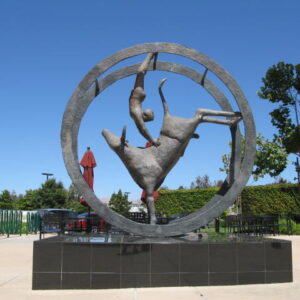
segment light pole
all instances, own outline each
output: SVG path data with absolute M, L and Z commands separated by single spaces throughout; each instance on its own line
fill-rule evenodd
M 127 202 L 128 200 L 128 194 L 129 196 L 130 192 L 124 192 L 124 194 L 126 198 Z
M 47 172 L 41 174 L 45 176 L 46 176 L 46 180 L 47 182 L 49 177 L 55 175 L 51 173 L 45 173 Z

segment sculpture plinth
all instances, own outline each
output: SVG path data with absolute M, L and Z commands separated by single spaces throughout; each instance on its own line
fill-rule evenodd
M 33 289 L 111 289 L 149 287 L 165 287 L 258 284 L 288 282 L 292 281 L 291 241 L 266 239 L 259 237 L 234 237 L 210 236 L 197 241 L 191 241 L 180 238 L 145 238 L 114 236 L 110 238 L 106 236 L 95 236 L 79 237 L 61 236 L 34 242 L 33 285 Z M 50 261 L 48 255 L 53 255 Z

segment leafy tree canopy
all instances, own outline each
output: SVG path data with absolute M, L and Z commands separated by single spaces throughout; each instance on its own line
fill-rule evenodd
M 8 190 L 3 190 L 1 194 L 0 195 L 0 208 L 3 209 L 13 209 L 13 200 L 12 196 Z
M 63 208 L 66 202 L 67 198 L 67 192 L 64 187 L 62 183 L 63 182 L 58 182 L 57 183 L 55 179 L 50 179 L 43 183 L 40 189 L 39 190 L 39 195 L 41 198 L 41 207 L 44 208 Z
M 162 186 L 158 189 L 161 190 L 169 190 L 169 187 L 165 185 L 163 186 Z
M 263 85 L 258 93 L 259 97 L 267 100 L 273 103 L 277 103 L 279 106 L 270 113 L 272 118 L 271 122 L 278 130 L 278 135 L 274 135 L 274 141 L 280 140 L 288 153 L 292 153 L 299 154 L 300 150 L 300 135 L 299 116 L 300 94 L 300 64 L 294 65 L 281 62 L 268 69 L 264 78 L 262 77 Z M 293 109 L 294 114 L 290 113 Z
M 42 201 L 39 194 L 38 190 L 27 190 L 24 196 L 19 198 L 17 202 L 17 208 L 23 210 L 34 210 L 40 208 L 41 208 L 41 203 Z
M 204 176 L 197 176 L 195 180 L 195 181 L 192 182 L 190 186 L 190 189 L 198 189 L 203 188 L 216 187 L 220 187 L 223 183 L 223 181 L 221 180 L 219 180 L 211 182 L 209 176 L 205 174 Z
M 272 177 L 276 177 L 286 168 L 288 161 L 287 157 L 288 155 L 286 150 L 284 146 L 277 141 L 270 141 L 266 139 L 259 133 L 256 140 L 257 145 L 257 149 L 255 161 L 254 166 L 252 173 L 254 180 L 258 180 L 268 174 Z M 230 161 L 231 153 L 229 154 L 224 154 L 222 157 L 224 167 L 219 170 L 227 174 L 229 173 Z M 242 160 L 245 152 L 245 140 L 242 136 Z M 231 142 L 230 145 L 231 148 Z
M 89 208 L 90 207 L 81 204 L 80 202 L 80 198 L 81 196 L 79 192 L 73 184 L 71 184 L 67 192 L 67 198 L 65 206 L 66 208 L 71 209 L 75 211 L 79 214 L 86 212 L 88 212 Z
M 211 183 L 208 175 L 203 175 L 205 176 L 200 177 L 202 176 L 197 176 L 197 178 L 191 183 L 190 187 L 191 189 L 202 188 L 207 188 L 212 186 L 212 184 Z
M 17 204 L 19 209 L 32 210 L 42 208 L 66 208 L 66 202 L 68 197 L 68 193 L 61 182 L 58 182 L 54 179 L 50 179 L 43 183 L 39 189 L 35 190 L 28 190 L 23 197 L 19 199 Z
M 186 189 L 183 185 L 180 185 L 177 189 L 177 190 L 181 190 Z
M 128 201 L 128 196 L 122 193 L 121 189 L 117 192 L 119 193 L 113 193 L 109 202 L 109 207 L 113 210 L 122 215 L 123 215 L 129 211 L 131 207 L 131 202 Z

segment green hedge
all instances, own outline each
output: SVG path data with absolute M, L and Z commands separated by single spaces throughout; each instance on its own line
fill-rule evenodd
M 300 208 L 298 188 L 296 184 L 270 184 L 272 185 L 258 186 L 249 186 L 244 189 L 241 196 L 242 198 L 242 209 L 243 213 L 259 214 L 264 213 L 277 213 L 282 214 L 290 212 L 296 213 L 300 213 Z M 180 214 L 187 212 L 191 212 L 199 209 L 207 203 L 219 189 L 215 187 L 210 188 L 186 190 L 163 190 L 159 191 L 159 197 L 156 204 L 156 211 L 159 212 L 163 211 L 168 215 Z
M 299 195 L 298 188 L 296 184 L 270 184 L 272 185 L 256 186 L 249 186 L 244 189 L 242 193 L 242 212 L 245 213 L 255 214 L 268 213 L 275 213 L 282 214 L 291 212 L 294 213 L 300 213 L 300 208 Z
M 159 191 L 159 197 L 156 203 L 156 212 L 161 212 L 162 211 L 168 215 L 180 214 L 182 213 L 195 211 L 199 209 L 207 203 L 214 195 L 219 189 L 214 187 L 212 188 L 199 189 L 183 190 L 165 190 Z

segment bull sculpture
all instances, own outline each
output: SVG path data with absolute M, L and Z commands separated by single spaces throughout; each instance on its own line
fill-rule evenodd
M 200 138 L 195 132 L 198 125 L 205 122 L 225 125 L 230 126 L 235 126 L 242 118 L 241 113 L 237 112 L 220 111 L 205 109 L 197 109 L 195 115 L 190 118 L 183 118 L 171 115 L 169 109 L 162 91 L 162 87 L 166 80 L 165 78 L 160 82 L 159 91 L 164 111 L 163 123 L 158 140 L 153 139 L 143 123 L 152 120 L 154 116 L 151 110 L 142 111 L 141 104 L 146 96 L 144 89 L 144 76 L 151 60 L 156 55 L 151 53 L 147 57 L 138 70 L 137 76 L 134 88 L 129 98 L 130 115 L 134 120 L 140 132 L 153 146 L 146 148 L 139 148 L 128 144 L 126 140 L 126 127 L 123 128 L 122 136 L 118 137 L 107 129 L 102 130 L 102 134 L 110 147 L 120 158 L 134 180 L 140 187 L 146 191 L 146 202 L 151 224 L 156 224 L 155 210 L 153 193 L 160 187 L 167 175 L 183 154 L 189 142 L 193 138 Z M 227 119 L 213 118 L 209 116 L 218 116 L 227 117 Z

